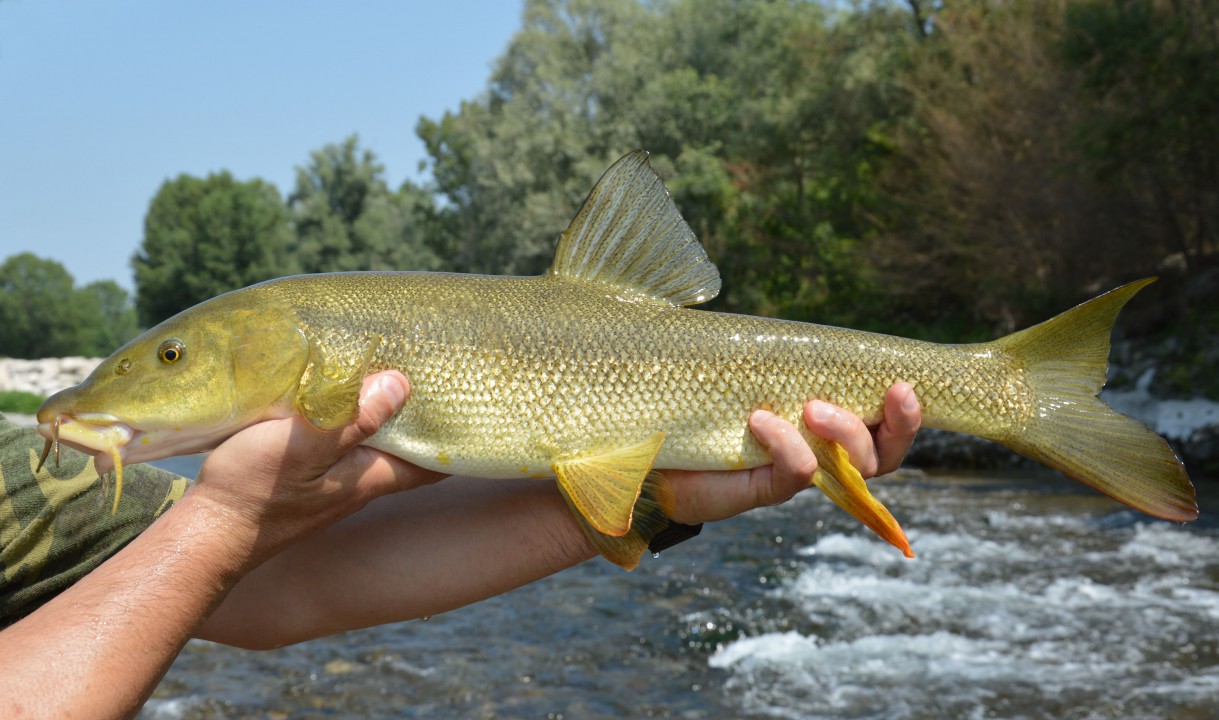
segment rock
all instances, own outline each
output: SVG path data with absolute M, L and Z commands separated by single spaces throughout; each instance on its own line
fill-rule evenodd
M 910 466 L 927 469 L 943 468 L 977 470 L 1027 470 L 1036 468 L 1040 465 L 996 443 L 975 437 L 937 429 L 926 429 L 919 432 L 905 462 Z
M 22 391 L 44 396 L 48 396 L 57 391 L 80 383 L 101 363 L 101 358 L 68 357 L 31 360 L 8 358 L 0 358 L 0 391 Z

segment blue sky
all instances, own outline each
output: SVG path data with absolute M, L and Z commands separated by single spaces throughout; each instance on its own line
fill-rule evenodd
M 0 259 L 27 250 L 63 263 L 79 284 L 109 278 L 132 290 L 130 258 L 137 250 L 149 201 L 164 180 L 185 172 L 199 177 L 225 168 L 241 179 L 260 177 L 289 192 L 296 166 L 307 163 L 309 152 L 357 132 L 364 147 L 376 152 L 393 187 L 406 178 L 423 179 L 416 169 L 425 152 L 413 129 L 420 115 L 436 118 L 483 92 L 493 64 L 520 25 L 521 0 L 345 1 L 285 0 L 113 0 L 89 3 L 64 0 L 0 0 Z

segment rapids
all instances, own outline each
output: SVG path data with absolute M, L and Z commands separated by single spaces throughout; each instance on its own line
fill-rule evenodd
M 598 560 L 500 598 L 431 619 L 350 633 L 268 653 L 254 653 L 192 641 L 140 716 L 144 718 L 643 718 L 1089 718 L 1210 718 L 1219 709 L 1219 485 L 1197 478 L 1202 519 L 1186 526 L 1150 519 L 1059 477 L 941 476 L 905 472 L 872 485 L 907 529 L 918 559 L 906 560 L 816 493 L 806 493 L 789 504 L 716 525 L 629 574 Z

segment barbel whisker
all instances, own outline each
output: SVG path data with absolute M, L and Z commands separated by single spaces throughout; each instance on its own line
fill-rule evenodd
M 56 416 L 52 424 L 51 433 L 52 437 L 46 439 L 43 450 L 40 456 L 35 472 L 41 471 L 48 457 L 54 452 L 54 464 L 57 469 L 59 466 L 59 438 L 60 416 Z

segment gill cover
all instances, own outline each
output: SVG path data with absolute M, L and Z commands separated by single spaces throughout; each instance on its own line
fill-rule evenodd
M 295 316 L 285 309 L 272 305 L 257 309 L 240 309 L 231 313 L 229 321 L 232 332 L 230 340 L 231 371 L 233 394 L 233 416 L 246 417 L 275 405 L 296 388 L 307 365 L 309 357 L 309 343 L 295 320 Z

